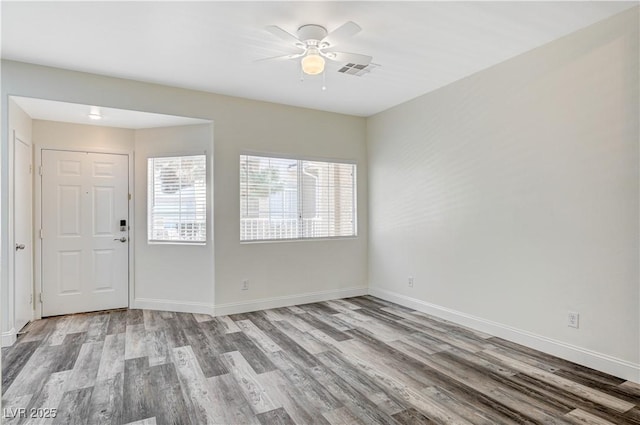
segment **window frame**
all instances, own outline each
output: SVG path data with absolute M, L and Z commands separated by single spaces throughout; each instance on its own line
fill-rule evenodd
M 146 221 L 146 240 L 148 245 L 176 245 L 199 246 L 205 246 L 209 243 L 210 225 L 210 197 L 211 183 L 209 179 L 210 173 L 210 159 L 207 151 L 189 151 L 185 152 L 149 153 L 145 159 L 147 168 L 145 173 L 146 183 L 146 213 L 145 217 Z M 205 168 L 204 178 L 205 188 L 204 239 L 200 241 L 178 240 L 168 240 L 150 239 L 150 225 L 149 220 L 151 219 L 150 202 L 151 195 L 149 177 L 149 159 L 192 157 L 195 156 L 204 156 Z
M 312 156 L 276 153 L 271 153 L 259 151 L 250 151 L 244 150 L 239 153 L 238 160 L 239 172 L 238 170 L 239 196 L 239 229 L 238 227 L 240 244 L 296 242 L 305 241 L 339 240 L 350 239 L 357 239 L 359 235 L 358 204 L 358 164 L 357 160 L 352 159 L 320 157 Z M 308 237 L 301 236 L 292 238 L 252 239 L 242 240 L 242 195 L 241 170 L 240 165 L 243 156 L 249 156 L 296 161 L 299 163 L 305 161 L 353 165 L 352 185 L 353 195 L 353 208 L 352 213 L 353 231 L 353 235 L 330 236 Z M 301 204 L 298 204 L 298 217 L 300 217 L 301 211 Z M 298 227 L 298 234 L 301 235 L 301 223 Z M 299 191 L 301 183 L 297 181 L 297 190 Z

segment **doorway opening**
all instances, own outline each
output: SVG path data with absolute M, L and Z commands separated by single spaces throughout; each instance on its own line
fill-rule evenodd
M 10 142 L 9 185 L 9 246 L 17 248 L 8 253 L 9 274 L 2 306 L 8 313 L 2 316 L 2 346 L 12 345 L 20 328 L 32 320 L 48 316 L 134 306 L 135 292 L 134 274 L 135 232 L 135 180 L 143 180 L 145 170 L 135 170 L 136 131 L 201 126 L 209 128 L 209 156 L 213 151 L 213 128 L 210 120 L 14 96 L 10 96 L 9 118 L 10 130 L 15 135 Z M 177 139 L 176 151 L 184 148 Z M 137 206 L 141 209 L 146 206 L 140 201 Z

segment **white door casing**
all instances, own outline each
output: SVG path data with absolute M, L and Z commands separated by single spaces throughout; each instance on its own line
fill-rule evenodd
M 128 228 L 121 230 L 120 221 L 125 220 L 128 227 L 128 155 L 50 150 L 43 149 L 42 154 L 41 213 L 42 227 L 42 317 L 48 316 L 128 307 L 128 257 L 129 253 Z
M 13 143 L 13 216 L 14 266 L 13 281 L 14 289 L 14 327 L 17 332 L 33 319 L 33 248 L 32 229 L 33 225 L 32 204 L 33 183 L 32 178 L 32 148 L 30 144 L 22 139 L 14 132 Z

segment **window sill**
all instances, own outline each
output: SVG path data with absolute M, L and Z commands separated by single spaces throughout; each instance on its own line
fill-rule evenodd
M 280 239 L 275 239 L 253 240 L 248 240 L 240 241 L 240 245 L 249 244 L 281 243 L 292 242 L 299 242 L 322 241 L 330 241 L 347 240 L 351 240 L 358 239 L 358 235 L 354 236 L 346 236 L 330 237 L 308 238 L 302 238 Z
M 174 241 L 147 241 L 148 245 L 172 245 L 193 246 L 206 246 L 208 242 L 196 242 Z

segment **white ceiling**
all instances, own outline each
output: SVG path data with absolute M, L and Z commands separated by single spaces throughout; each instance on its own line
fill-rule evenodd
M 110 108 L 31 98 L 12 96 L 12 98 L 31 118 L 35 119 L 91 125 L 132 129 L 139 129 L 176 126 L 210 123 L 210 121 L 200 119 L 143 112 Z M 93 112 L 97 112 L 102 118 L 98 120 L 93 120 L 88 115 Z
M 362 116 L 368 116 L 443 86 L 637 5 L 639 2 L 381 2 L 240 2 L 2 2 L 2 57 L 8 59 L 298 106 Z M 322 77 L 308 77 L 301 84 L 299 65 L 294 61 L 253 62 L 257 59 L 294 52 L 263 28 L 268 25 L 277 25 L 292 33 L 303 23 L 321 24 L 331 31 L 350 19 L 363 27 L 360 33 L 338 46 L 337 50 L 372 55 L 374 63 L 382 65 L 361 78 L 337 73 L 340 64 L 329 64 L 326 74 L 327 91 L 321 91 Z

